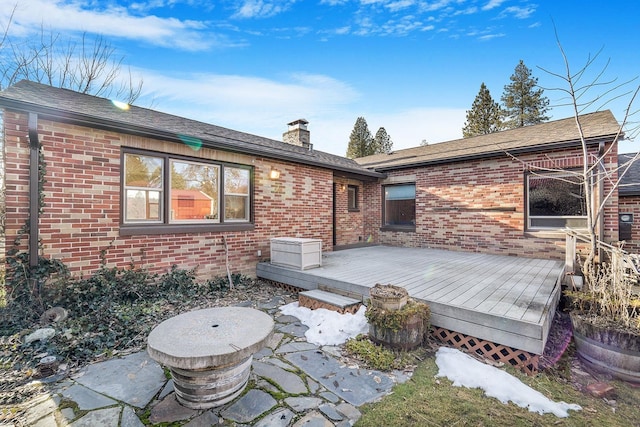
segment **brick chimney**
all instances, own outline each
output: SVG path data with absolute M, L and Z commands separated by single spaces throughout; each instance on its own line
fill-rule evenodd
M 299 119 L 292 122 L 288 123 L 288 131 L 283 134 L 283 141 L 290 144 L 303 147 L 311 150 L 312 146 L 310 142 L 310 131 L 307 129 L 308 121 L 304 119 Z

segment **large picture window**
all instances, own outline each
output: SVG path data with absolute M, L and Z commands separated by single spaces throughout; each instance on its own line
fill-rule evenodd
M 188 159 L 174 158 L 168 155 L 141 154 L 130 152 L 124 153 L 123 224 L 140 225 L 147 224 L 184 225 L 238 223 L 248 223 L 251 219 L 251 169 L 246 167 Z
M 187 221 L 191 222 L 198 221 L 218 221 L 219 217 L 218 213 L 219 173 L 220 166 L 184 161 L 170 160 L 171 169 L 170 184 L 171 203 L 170 218 L 171 222 Z
M 403 184 L 401 185 L 394 185 L 384 186 L 384 226 L 402 228 L 415 227 L 415 184 Z
M 527 187 L 528 229 L 536 229 L 586 228 L 586 201 L 581 177 L 567 173 L 550 173 L 548 174 L 531 174 L 527 176 Z

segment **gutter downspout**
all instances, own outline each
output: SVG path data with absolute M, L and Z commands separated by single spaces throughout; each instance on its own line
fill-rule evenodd
M 39 149 L 40 147 L 37 129 L 38 115 L 30 112 L 28 120 L 28 132 L 30 147 L 29 178 L 29 265 L 32 269 L 38 265 L 39 219 L 40 208 L 39 203 Z

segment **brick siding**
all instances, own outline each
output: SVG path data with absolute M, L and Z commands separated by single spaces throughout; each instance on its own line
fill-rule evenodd
M 416 231 L 381 231 L 382 184 L 367 184 L 364 197 L 372 202 L 365 214 L 365 233 L 376 236 L 379 243 L 397 246 L 438 248 L 452 250 L 555 259 L 564 259 L 564 234 L 525 230 L 525 171 L 532 170 L 582 167 L 582 155 L 579 150 L 522 155 L 517 160 L 509 157 L 453 163 L 390 172 L 387 181 L 403 181 L 402 177 L 414 177 L 416 186 Z M 605 241 L 617 241 L 617 193 L 613 192 L 605 212 Z M 607 167 L 612 168 L 617 154 L 612 150 L 605 160 Z M 608 183 L 604 189 L 605 193 L 611 189 Z
M 38 125 L 39 138 L 43 149 L 46 172 L 44 187 L 45 204 L 40 219 L 41 256 L 62 260 L 75 274 L 89 275 L 99 267 L 103 255 L 107 266 L 127 267 L 131 265 L 159 273 L 165 272 L 174 264 L 182 268 L 197 268 L 198 279 L 204 279 L 226 275 L 224 236 L 230 249 L 228 257 L 231 272 L 255 276 L 255 263 L 269 257 L 270 237 L 285 237 L 322 238 L 324 251 L 332 250 L 332 198 L 333 174 L 330 170 L 257 157 L 202 148 L 197 151 L 185 145 L 49 121 L 40 119 Z M 121 150 L 123 146 L 151 150 L 196 158 L 210 159 L 254 166 L 254 205 L 255 227 L 252 231 L 184 233 L 120 236 L 120 198 Z M 6 250 L 11 249 L 20 229 L 28 218 L 29 146 L 26 115 L 7 111 L 4 120 L 7 156 L 6 167 Z M 272 168 L 280 170 L 280 178 L 274 181 L 268 177 Z M 28 239 L 24 236 L 20 248 L 26 251 Z
M 364 234 L 363 184 L 361 181 L 337 177 L 335 179 L 335 196 L 336 212 L 335 216 L 336 228 L 336 246 L 354 245 L 365 242 L 368 238 Z M 353 186 L 357 188 L 357 210 L 349 210 L 348 201 L 348 186 Z
M 619 199 L 619 213 L 633 213 L 633 223 L 631 227 L 631 240 L 624 241 L 623 249 L 633 253 L 640 253 L 640 196 L 621 196 Z

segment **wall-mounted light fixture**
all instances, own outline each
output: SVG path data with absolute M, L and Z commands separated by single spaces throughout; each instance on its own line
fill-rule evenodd
M 345 191 L 346 187 L 346 186 L 345 184 L 341 184 L 340 186 L 340 190 L 343 191 Z
M 280 171 L 276 169 L 271 169 L 269 176 L 271 180 L 276 180 L 280 178 Z

